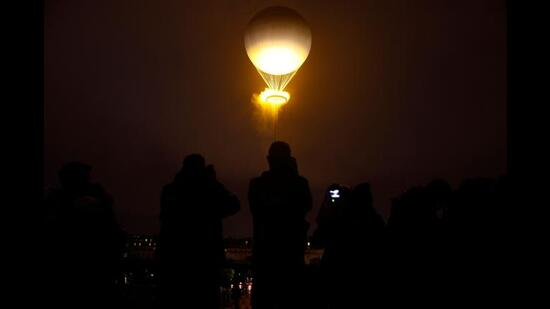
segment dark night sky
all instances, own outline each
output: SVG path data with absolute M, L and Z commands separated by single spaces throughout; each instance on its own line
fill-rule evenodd
M 216 166 L 219 179 L 241 198 L 242 212 L 225 222 L 225 233 L 232 236 L 245 236 L 251 233 L 251 222 L 246 197 L 248 181 L 267 167 L 265 157 L 272 135 L 262 130 L 251 96 L 265 87 L 245 53 L 243 39 L 245 26 L 256 11 L 275 4 L 293 7 L 310 23 L 313 37 L 311 54 L 287 89 L 293 97 L 280 114 L 278 131 L 279 138 L 290 143 L 301 173 L 309 179 L 315 204 L 308 218 L 313 224 L 325 187 L 335 182 L 353 185 L 366 180 L 372 184 L 376 207 L 387 217 L 391 198 L 412 185 L 423 184 L 436 177 L 445 177 L 455 187 L 464 176 L 497 176 L 506 172 L 506 8 L 503 1 L 247 1 L 99 1 L 53 0 L 45 2 L 45 96 L 45 184 L 57 187 L 57 170 L 65 161 L 80 160 L 94 165 L 93 177 L 115 197 L 115 212 L 124 229 L 133 233 L 154 233 L 158 231 L 159 197 L 162 185 L 172 180 L 186 154 L 198 152 Z

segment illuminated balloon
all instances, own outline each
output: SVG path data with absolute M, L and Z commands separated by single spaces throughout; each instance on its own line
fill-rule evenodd
M 269 7 L 256 14 L 248 24 L 245 35 L 245 46 L 248 56 L 268 86 L 269 93 L 263 95 L 267 101 L 276 104 L 285 104 L 290 95 L 283 90 L 307 58 L 311 47 L 311 31 L 306 21 L 294 10 L 284 7 Z

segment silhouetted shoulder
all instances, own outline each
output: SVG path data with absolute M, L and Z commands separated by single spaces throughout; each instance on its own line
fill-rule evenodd
M 250 180 L 249 187 L 251 189 L 256 187 L 266 180 L 268 177 L 269 173 L 268 172 L 264 172 L 259 176 L 255 177 Z
M 297 180 L 298 184 L 306 186 L 309 186 L 309 182 L 308 181 L 305 177 L 301 176 L 297 176 Z
M 99 184 L 90 184 L 89 193 L 92 196 L 100 198 L 105 202 L 111 204 L 113 203 L 114 199 L 111 194 L 110 194 Z
M 178 190 L 177 186 L 173 183 L 169 183 L 162 188 L 161 195 L 163 199 L 172 196 L 174 196 Z
M 250 191 L 257 186 L 260 181 L 260 177 L 254 177 L 256 178 L 252 178 L 249 183 L 249 191 Z

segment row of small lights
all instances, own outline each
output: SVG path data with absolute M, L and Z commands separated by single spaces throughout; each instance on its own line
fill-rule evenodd
M 246 285 L 246 287 L 249 293 L 251 292 L 252 288 L 252 282 L 247 282 Z M 239 282 L 238 286 L 240 291 L 241 290 L 243 289 L 243 283 L 241 282 Z M 230 284 L 230 289 L 233 289 L 234 288 L 234 284 Z
M 156 248 L 156 242 L 151 238 L 145 238 L 144 240 L 145 244 L 143 244 L 144 245 L 148 245 L 150 247 Z M 135 241 L 133 241 L 133 245 L 134 247 L 138 246 L 140 247 L 142 246 L 142 243 L 142 242 L 138 240 L 137 242 Z M 138 237 L 135 238 L 139 238 L 139 235 Z
M 149 246 L 156 247 L 156 242 L 153 242 L 153 239 L 151 239 L 145 238 L 145 242 L 147 245 L 147 242 Z M 139 241 L 137 242 L 134 241 L 133 244 L 134 247 L 138 246 L 140 247 L 142 246 L 142 242 Z M 311 246 L 311 242 L 308 241 L 307 244 L 308 250 Z M 248 246 L 249 241 L 245 241 L 245 246 Z M 227 249 L 226 250 L 227 252 Z

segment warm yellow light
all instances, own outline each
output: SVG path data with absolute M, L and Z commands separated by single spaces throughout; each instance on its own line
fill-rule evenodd
M 250 50 L 249 56 L 253 63 L 259 70 L 272 75 L 284 75 L 296 71 L 301 65 L 304 62 L 307 55 L 299 54 L 298 51 L 288 47 L 282 46 L 269 46 L 265 47 L 259 46 Z
M 260 93 L 260 102 L 265 104 L 265 103 L 269 104 L 273 106 L 280 106 L 286 104 L 290 97 L 290 95 L 288 92 L 271 89 L 266 88 L 263 92 Z
M 290 81 L 296 72 L 307 58 L 311 47 L 311 31 L 305 20 L 295 11 L 291 9 L 283 7 L 271 7 L 263 10 L 254 16 L 247 27 L 245 35 L 245 46 L 248 56 L 270 89 L 282 91 Z

